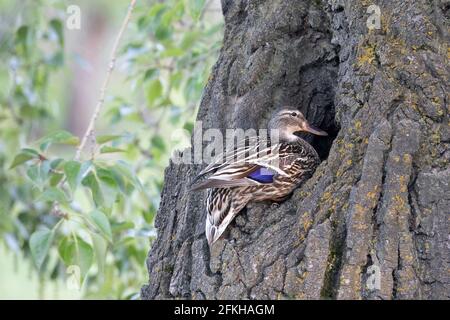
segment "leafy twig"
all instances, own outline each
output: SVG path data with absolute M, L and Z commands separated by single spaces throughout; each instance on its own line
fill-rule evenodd
M 95 136 L 94 131 L 96 119 L 98 118 L 99 114 L 104 102 L 106 89 L 108 85 L 112 72 L 115 66 L 116 58 L 116 52 L 121 38 L 130 20 L 132 12 L 136 4 L 136 0 L 131 0 L 127 13 L 115 41 L 112 49 L 109 67 L 107 71 L 105 79 L 100 91 L 100 96 L 91 119 L 79 146 L 76 151 L 74 160 L 79 160 L 81 156 L 81 153 L 90 137 L 94 139 Z
M 105 79 L 100 91 L 100 96 L 91 119 L 79 146 L 77 148 L 74 160 L 80 160 L 81 154 L 90 136 L 95 142 L 95 136 L 94 132 L 96 119 L 98 118 L 100 112 L 104 102 L 105 93 L 109 82 L 110 77 L 115 66 L 116 58 L 116 52 L 119 45 L 120 40 L 131 18 L 131 14 L 136 4 L 136 0 L 131 0 L 128 9 L 127 13 L 123 21 L 120 29 L 118 34 L 116 38 L 112 49 L 109 67 L 107 71 Z M 54 202 L 52 208 L 52 213 L 60 213 L 59 206 L 58 202 Z M 58 185 L 59 186 L 63 185 L 67 179 L 62 179 Z

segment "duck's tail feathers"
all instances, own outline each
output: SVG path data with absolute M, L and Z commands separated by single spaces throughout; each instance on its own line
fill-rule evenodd
M 232 209 L 231 209 L 229 213 L 219 225 L 215 225 L 212 221 L 212 219 L 209 214 L 206 220 L 205 230 L 208 243 L 210 247 L 219 239 L 228 226 L 235 216 L 236 215 Z
M 245 200 L 236 205 L 236 203 L 230 205 L 228 211 L 220 222 L 214 219 L 214 214 L 212 215 L 208 212 L 206 217 L 205 230 L 207 240 L 210 247 L 218 240 L 238 213 L 242 210 L 243 207 L 247 204 L 248 200 Z

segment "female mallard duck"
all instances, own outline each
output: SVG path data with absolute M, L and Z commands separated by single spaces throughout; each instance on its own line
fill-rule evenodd
M 286 198 L 297 186 L 310 177 L 320 162 L 317 152 L 311 145 L 295 134 L 302 132 L 308 132 L 325 137 L 327 133 L 310 125 L 301 112 L 290 109 L 283 109 L 275 114 L 269 123 L 268 128 L 271 133 L 278 132 L 278 143 L 271 144 L 269 138 L 263 139 L 258 137 L 238 143 L 238 147 L 225 155 L 221 155 L 204 169 L 200 173 L 196 179 L 208 173 L 213 173 L 206 180 L 193 186 L 192 190 L 196 190 L 209 188 L 207 200 L 206 236 L 210 246 L 219 238 L 236 215 L 251 201 L 262 201 L 269 200 L 279 202 Z

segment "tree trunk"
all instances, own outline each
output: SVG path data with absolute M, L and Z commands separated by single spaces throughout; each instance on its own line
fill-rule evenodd
M 205 192 L 188 193 L 189 185 L 202 166 L 171 163 L 166 170 L 161 203 L 155 222 L 158 234 L 148 256 L 149 284 L 142 288 L 142 298 L 276 299 L 281 298 L 310 299 L 450 299 L 450 174 L 449 63 L 449 0 L 427 1 L 381 0 L 377 2 L 381 10 L 381 28 L 370 30 L 367 25 L 369 1 L 317 0 L 280 0 L 274 1 L 222 0 L 225 23 L 223 48 L 205 90 L 198 116 L 205 128 L 238 128 L 265 127 L 271 113 L 279 106 L 290 105 L 299 108 L 311 122 L 330 133 L 328 140 L 322 138 L 310 140 L 323 160 L 311 179 L 294 191 L 293 196 L 278 207 L 265 203 L 250 204 L 229 227 L 229 233 L 215 244 L 210 253 L 204 234 Z

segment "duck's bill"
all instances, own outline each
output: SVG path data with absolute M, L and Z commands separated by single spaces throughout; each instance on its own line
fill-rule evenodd
M 327 132 L 324 131 L 312 125 L 308 124 L 306 124 L 304 130 L 304 131 L 309 132 L 316 135 L 323 136 L 328 136 Z

